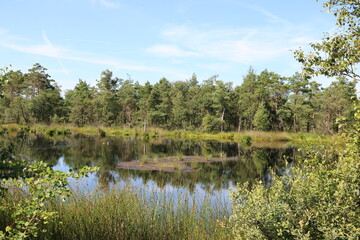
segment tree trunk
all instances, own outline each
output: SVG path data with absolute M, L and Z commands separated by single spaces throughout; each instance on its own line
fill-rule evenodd
M 224 119 L 225 109 L 223 109 L 221 119 L 221 132 L 223 132 L 223 125 Z
M 242 121 L 241 117 L 239 117 L 238 130 L 239 133 L 241 131 L 241 127 Z
M 144 121 L 143 127 L 143 131 L 145 134 L 147 126 L 147 125 L 146 121 Z

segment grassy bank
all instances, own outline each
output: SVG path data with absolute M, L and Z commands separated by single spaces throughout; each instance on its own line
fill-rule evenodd
M 55 221 L 45 226 L 47 232 L 40 236 L 40 239 L 73 239 L 79 240 L 84 239 L 88 240 L 93 239 L 184 239 L 233 239 L 230 230 L 222 226 L 227 223 L 228 214 L 220 204 L 216 206 L 211 205 L 207 199 L 200 203 L 196 200 L 191 200 L 185 195 L 165 197 L 165 193 L 153 192 L 149 194 L 142 191 L 126 187 L 122 189 L 115 189 L 108 192 L 95 193 L 90 196 L 76 193 L 64 203 L 60 201 L 51 203 L 48 207 L 58 212 L 59 216 Z M 11 213 L 0 211 L 0 216 L 1 230 L 10 222 L 6 222 Z M 2 199 L 2 201 L 11 201 L 15 203 L 20 200 L 18 194 L 17 197 L 13 197 Z
M 210 140 L 242 142 L 248 144 L 255 141 L 260 142 L 290 142 L 294 144 L 311 143 L 342 143 L 341 139 L 336 135 L 322 135 L 311 133 L 305 133 L 301 132 L 297 133 L 266 131 L 268 132 L 260 131 L 228 132 L 210 133 L 196 131 L 174 130 L 166 130 L 158 128 L 149 128 L 144 132 L 142 128 L 101 127 L 90 126 L 80 127 L 76 127 L 69 125 L 34 125 L 30 127 L 31 132 L 35 134 L 41 134 L 51 136 L 71 135 L 75 136 L 79 135 L 106 136 L 116 136 L 129 137 L 129 136 L 148 140 L 154 138 L 190 139 Z M 17 124 L 7 124 L 3 126 L 8 128 L 9 132 L 15 134 L 25 127 Z

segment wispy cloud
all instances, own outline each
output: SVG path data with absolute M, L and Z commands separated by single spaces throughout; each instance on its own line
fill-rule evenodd
M 47 46 L 49 46 L 49 47 L 55 55 L 55 58 L 57 58 L 58 62 L 62 69 L 61 72 L 66 73 L 64 74 L 68 74 L 69 71 L 67 69 L 64 65 L 61 59 L 60 57 L 59 59 L 59 52 L 53 45 L 50 41 L 46 34 L 44 30 L 42 32 L 42 37 Z
M 165 57 L 181 57 L 198 56 L 198 53 L 191 51 L 185 51 L 176 46 L 172 45 L 156 45 L 147 49 L 147 52 L 154 54 L 158 56 Z
M 46 44 L 34 45 L 20 45 L 13 43 L 0 43 L 3 47 L 26 53 L 39 55 L 57 58 L 59 57 L 58 52 L 58 50 L 53 51 L 55 49 Z
M 206 58 L 214 58 L 218 60 L 223 60 L 245 64 L 249 64 L 261 60 L 268 60 L 272 58 L 280 56 L 284 53 L 287 53 L 295 43 L 288 43 L 288 37 L 286 33 L 274 32 L 270 30 L 258 29 L 254 28 L 250 29 L 217 29 L 203 30 L 185 26 L 176 26 L 164 30 L 161 34 L 164 40 L 172 44 L 158 45 L 150 47 L 147 51 L 155 55 L 163 57 L 192 57 L 194 56 Z M 188 51 L 184 51 L 180 49 L 188 49 Z
M 241 4 L 245 7 L 249 9 L 260 13 L 264 16 L 265 16 L 267 21 L 270 23 L 274 24 L 291 25 L 291 23 L 287 20 L 280 17 L 261 7 L 256 5 L 248 4 Z
M 147 49 L 148 52 L 161 57 L 193 57 L 216 60 L 217 61 L 226 61 L 248 65 L 260 62 L 272 61 L 274 59 L 279 59 L 283 57 L 291 56 L 290 51 L 302 47 L 306 47 L 308 43 L 317 41 L 312 34 L 305 29 L 277 16 L 266 10 L 253 6 L 246 6 L 253 10 L 259 12 L 268 18 L 269 23 L 258 27 L 228 28 L 223 28 L 211 27 L 211 25 L 186 25 L 172 26 L 165 29 L 160 33 L 162 44 L 157 44 L 152 46 Z
M 208 69 L 214 71 L 222 71 L 231 69 L 232 65 L 233 64 L 226 63 L 220 62 L 222 63 L 214 63 L 204 64 L 200 64 L 199 66 L 205 69 Z
M 185 58 L 197 56 L 196 57 L 202 60 L 206 59 L 212 62 L 218 62 L 222 61 L 250 65 L 260 62 L 266 62 L 291 56 L 290 51 L 302 47 L 306 47 L 308 43 L 316 41 L 312 31 L 301 25 L 296 24 L 273 13 L 262 7 L 243 1 L 238 1 L 234 0 L 232 2 L 255 13 L 263 17 L 262 23 L 258 25 L 251 24 L 251 27 L 219 27 L 209 24 L 194 24 L 176 25 L 165 28 L 159 34 L 161 37 L 161 44 L 155 44 L 147 49 L 147 52 L 156 56 L 168 58 L 172 57 Z
M 317 39 L 307 36 L 297 36 L 299 37 L 295 37 L 291 39 L 290 38 L 290 42 L 292 42 L 292 43 L 301 45 L 313 43 L 318 42 L 321 40 Z
M 85 54 L 74 51 L 51 43 L 45 32 L 43 30 L 42 35 L 43 43 L 34 45 L 17 43 L 13 41 L 8 41 L 5 39 L 13 39 L 14 37 L 3 31 L 4 32 L 0 32 L 0 46 L 10 49 L 25 53 L 32 54 L 54 58 L 60 60 L 67 60 L 88 63 L 104 65 L 110 68 L 114 68 L 118 70 L 134 70 L 141 71 L 160 72 L 164 72 L 164 69 L 159 68 L 155 67 L 127 63 L 120 60 L 109 58 L 111 57 L 97 57 L 90 53 Z
M 98 4 L 106 8 L 118 8 L 120 7 L 120 3 L 116 1 L 115 3 L 115 1 L 105 0 L 92 0 L 90 1 L 94 4 Z
M 67 56 L 69 57 L 64 57 L 64 59 L 82 62 L 95 64 L 106 65 L 106 66 L 120 70 L 133 70 L 140 71 L 159 72 L 164 72 L 164 69 L 160 68 L 147 66 L 130 64 L 117 60 L 99 58 L 95 59 L 96 58 L 89 58 L 79 57 Z

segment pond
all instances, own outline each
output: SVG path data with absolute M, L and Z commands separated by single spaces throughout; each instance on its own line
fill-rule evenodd
M 261 179 L 267 184 L 270 180 L 269 168 L 273 169 L 278 174 L 288 171 L 298 156 L 296 148 L 283 143 L 253 143 L 251 147 L 241 145 L 240 143 L 196 140 L 152 139 L 145 141 L 134 138 L 108 137 L 104 138 L 83 136 L 78 138 L 71 137 L 65 138 L 56 138 L 32 137 L 23 142 L 19 148 L 20 157 L 46 162 L 55 169 L 66 171 L 70 169 L 75 170 L 84 166 L 99 166 L 101 170 L 78 182 L 72 181 L 72 187 L 82 191 L 89 192 L 104 190 L 117 186 L 131 185 L 130 186 L 152 192 L 156 191 L 175 196 L 181 193 L 200 200 L 207 197 L 214 202 L 220 201 L 228 207 L 229 201 L 229 192 L 238 183 L 247 181 L 251 184 L 257 179 Z M 138 162 L 142 166 L 151 161 L 158 161 L 162 159 L 178 159 L 186 168 L 193 171 L 184 171 L 180 168 L 153 168 L 146 170 L 140 168 L 134 169 L 121 167 L 124 162 Z M 215 159 L 220 161 L 211 161 Z

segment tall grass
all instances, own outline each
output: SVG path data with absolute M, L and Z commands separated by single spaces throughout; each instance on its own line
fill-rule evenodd
M 47 232 L 42 235 L 40 239 L 70 240 L 93 239 L 200 239 L 232 239 L 231 232 L 228 228 L 222 226 L 227 223 L 228 214 L 225 208 L 220 203 L 215 205 L 206 199 L 201 202 L 184 194 L 170 196 L 164 192 L 152 192 L 135 189 L 129 187 L 125 187 L 121 189 L 115 188 L 106 192 L 95 192 L 89 195 L 77 192 L 65 202 L 57 201 L 50 204 L 49 208 L 58 212 L 60 216 L 55 221 L 46 226 Z M 0 218 L 7 219 L 11 213 L 0 212 Z

